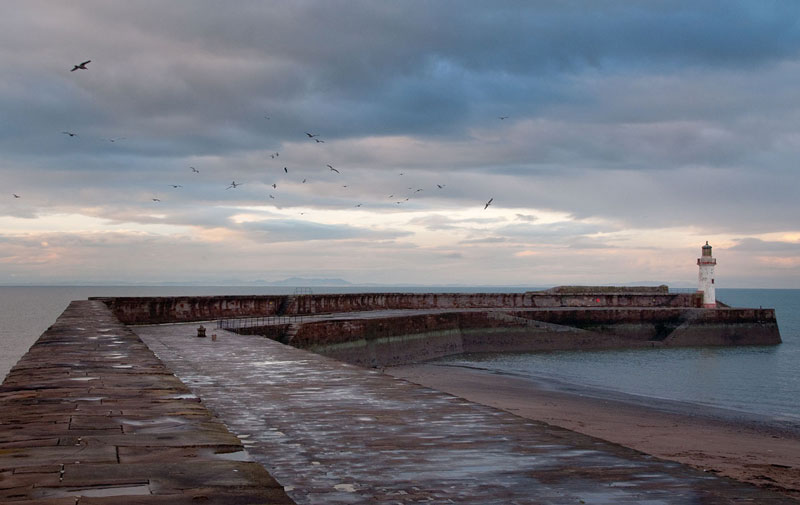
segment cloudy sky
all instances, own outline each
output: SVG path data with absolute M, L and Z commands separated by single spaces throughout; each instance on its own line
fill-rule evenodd
M 356 1 L 23 1 L 4 1 L 0 27 L 0 172 L 5 196 L 0 196 L 0 284 L 67 282 L 206 282 L 278 280 L 293 276 L 346 279 L 350 282 L 499 285 L 609 284 L 642 281 L 695 284 L 700 247 L 707 239 L 715 249 L 718 287 L 800 287 L 800 177 L 800 4 L 794 0 L 710 1 Z M 86 69 L 70 70 L 87 59 Z

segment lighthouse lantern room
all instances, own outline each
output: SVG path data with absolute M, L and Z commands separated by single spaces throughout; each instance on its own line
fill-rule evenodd
M 697 261 L 699 268 L 699 284 L 698 291 L 703 293 L 703 308 L 716 308 L 715 291 L 714 271 L 716 263 L 716 259 L 712 257 L 712 248 L 707 242 L 702 248 L 702 255 Z

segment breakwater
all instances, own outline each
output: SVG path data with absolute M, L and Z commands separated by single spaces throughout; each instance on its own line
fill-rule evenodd
M 267 318 L 264 322 L 235 326 L 237 332 L 260 335 L 361 366 L 375 367 L 402 364 L 467 352 L 534 351 L 544 350 L 716 345 L 773 345 L 781 342 L 774 309 L 731 308 L 719 303 L 718 308 L 702 308 L 698 293 L 671 293 L 666 286 L 625 288 L 571 286 L 521 293 L 408 293 L 331 294 L 283 296 L 156 297 L 102 299 L 120 320 L 129 324 L 182 322 L 257 316 Z
M 670 293 L 667 286 L 630 288 L 566 286 L 543 291 L 531 291 L 523 293 L 382 293 L 237 296 L 118 297 L 102 297 L 94 298 L 105 302 L 120 321 L 129 324 L 149 324 L 183 322 L 251 316 L 288 315 L 301 315 L 386 310 L 461 309 L 483 308 L 508 309 L 572 307 L 701 307 L 701 297 L 696 293 Z

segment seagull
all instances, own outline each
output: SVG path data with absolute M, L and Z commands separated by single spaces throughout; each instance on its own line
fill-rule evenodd
M 273 159 L 276 157 L 274 156 L 276 155 L 272 154 L 270 155 L 271 159 Z
M 314 139 L 316 143 L 325 143 L 325 141 L 324 140 L 316 139 L 316 138 Z
M 273 183 L 272 185 L 273 189 L 276 189 L 277 187 L 276 183 Z
M 226 190 L 228 189 L 235 188 L 242 184 L 243 183 L 236 183 L 235 181 L 231 181 L 233 182 L 226 188 Z
M 198 174 L 200 173 L 199 170 L 192 166 L 190 166 L 191 169 L 193 173 L 198 173 Z
M 71 73 L 72 72 L 76 71 L 74 70 L 85 69 L 83 70 L 87 69 L 86 65 L 92 61 L 90 60 L 88 60 L 76 65 L 71 69 Z
M 302 183 L 306 183 L 306 179 L 305 177 L 302 181 Z
M 308 132 L 305 132 L 305 133 L 309 138 L 313 138 L 319 136 L 318 134 L 312 134 Z
M 362 204 L 360 203 L 355 206 L 356 207 L 358 208 L 362 206 Z
M 392 195 L 389 195 L 388 198 L 390 198 L 390 199 L 394 197 L 393 193 Z
M 417 192 L 423 191 L 423 189 L 419 188 L 414 191 Z
M 500 121 L 501 120 L 504 120 L 508 118 L 510 116 L 499 116 Z
M 20 198 L 20 196 L 16 194 L 12 194 L 14 198 Z
M 156 202 L 160 202 L 161 200 L 157 198 L 152 198 L 152 201 Z
M 71 137 L 77 136 L 78 135 L 72 132 L 66 131 L 62 131 L 62 133 L 67 135 Z
M 288 169 L 289 168 L 285 167 L 284 168 L 285 173 L 289 174 L 288 173 Z
M 274 199 L 275 197 L 271 194 L 269 194 L 269 198 Z
M 275 152 L 275 157 L 279 157 L 279 152 Z
M 493 200 L 493 198 L 489 198 L 491 199 L 485 204 L 484 210 L 485 210 L 489 207 Z
M 118 140 L 122 140 L 126 138 L 124 137 L 119 137 L 117 138 L 109 138 L 108 140 L 113 143 L 114 142 Z
M 173 188 L 178 189 L 176 188 L 180 188 L 183 186 L 174 184 L 169 184 L 169 186 L 171 186 Z
M 437 187 L 440 189 L 444 188 L 446 185 L 437 184 Z
M 328 164 L 329 165 L 325 165 L 330 168 L 330 170 L 335 172 L 337 173 L 341 173 L 336 169 L 332 167 L 332 166 Z

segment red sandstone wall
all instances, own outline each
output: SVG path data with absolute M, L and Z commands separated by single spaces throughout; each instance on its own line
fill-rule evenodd
M 298 296 L 226 296 L 200 297 L 133 297 L 101 298 L 121 321 L 127 324 L 138 324 L 198 321 L 215 319 L 282 314 L 304 314 L 361 311 L 386 309 L 475 308 L 492 308 L 515 309 L 547 307 L 696 307 L 698 302 L 696 294 L 631 293 L 617 294 L 602 293 L 557 294 L 546 292 L 529 292 L 525 293 L 389 293 L 308 295 Z
M 480 312 L 463 312 L 363 320 L 342 320 L 303 324 L 290 344 L 361 366 L 386 366 L 425 360 L 463 352 L 539 351 L 544 350 L 713 345 L 765 345 L 781 343 L 778 329 L 772 309 L 632 309 L 584 310 L 566 310 L 516 311 L 513 316 L 533 318 L 546 323 L 536 326 L 525 322 L 498 318 L 498 313 Z

